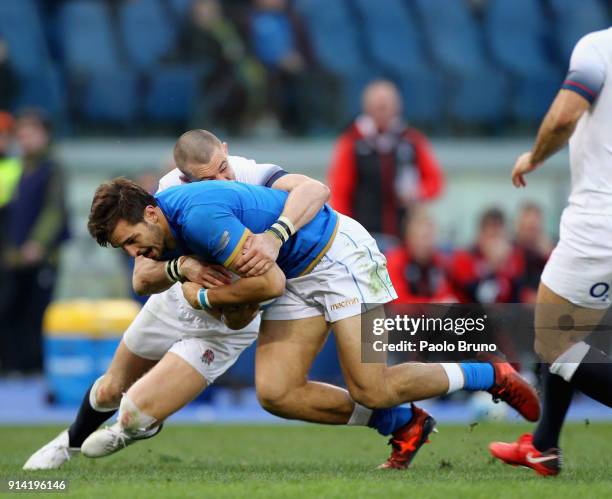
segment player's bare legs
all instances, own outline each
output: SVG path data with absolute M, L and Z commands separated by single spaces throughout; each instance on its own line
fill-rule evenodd
M 513 397 L 520 395 L 521 403 L 513 405 L 532 420 L 538 419 L 539 407 L 535 392 L 507 365 L 509 372 L 490 364 L 426 364 L 410 363 L 389 367 L 382 363 L 361 363 L 361 321 L 384 316 L 384 307 L 378 307 L 365 316 L 357 315 L 333 323 L 340 360 L 349 391 L 326 384 L 309 381 L 307 377 L 312 363 L 326 340 L 329 328 L 323 316 L 291 321 L 264 320 L 258 341 L 256 363 L 256 386 L 258 398 L 265 409 L 282 417 L 329 424 L 355 424 L 373 427 L 382 435 L 391 435 L 392 452 L 390 458 L 380 467 L 406 469 L 435 426 L 435 420 L 419 407 L 398 407 L 403 403 L 441 395 L 460 388 L 475 390 L 485 389 L 496 395 L 504 390 Z
M 509 464 L 529 466 L 542 476 L 555 476 L 561 471 L 561 452 L 559 448 L 559 440 L 564 421 L 572 399 L 575 388 L 603 403 L 611 404 L 609 372 L 610 359 L 604 353 L 593 349 L 582 341 L 599 325 L 608 309 L 594 309 L 577 306 L 560 296 L 541 282 L 538 291 L 535 319 L 535 331 L 536 335 L 534 347 L 540 358 L 546 363 L 542 365 L 543 404 L 542 416 L 534 432 L 523 434 L 515 443 L 496 442 L 490 443 L 490 452 L 496 457 Z M 587 356 L 591 356 L 590 363 L 583 363 Z
M 370 324 L 375 317 L 384 317 L 384 307 L 379 307 L 368 312 L 362 316 L 358 315 L 341 320 L 332 325 L 336 339 L 340 361 L 344 375 L 351 397 L 356 401 L 368 407 L 379 408 L 387 408 L 407 402 L 420 400 L 444 394 L 448 391 L 449 383 L 445 370 L 438 364 L 406 363 L 390 367 L 384 363 L 385 359 L 381 358 L 381 363 L 362 363 L 362 352 L 361 321 L 365 320 Z
M 115 413 L 119 405 L 122 393 L 153 366 L 157 361 L 141 358 L 130 351 L 122 340 L 116 350 L 111 363 L 106 373 L 95 382 L 85 394 L 80 408 L 74 421 L 70 427 L 33 454 L 24 465 L 24 469 L 53 469 L 59 467 L 74 455 L 80 453 L 80 448 L 84 440 Z
M 256 356 L 256 388 L 258 398 L 263 408 L 272 413 L 285 418 L 330 424 L 346 424 L 354 410 L 354 404 L 346 390 L 332 385 L 307 380 L 308 372 L 316 356 L 322 348 L 328 335 L 328 326 L 322 316 L 289 321 L 263 321 L 257 345 Z
M 446 394 L 450 391 L 464 388 L 470 390 L 488 390 L 498 397 L 500 379 L 511 384 L 503 387 L 512 400 L 518 393 L 523 401 L 514 406 L 529 420 L 538 420 L 539 406 L 535 393 L 514 371 L 510 373 L 500 372 L 500 367 L 487 364 L 431 364 L 409 363 L 389 367 L 382 363 L 361 363 L 361 316 L 357 315 L 336 322 L 332 325 L 335 334 L 341 363 L 350 398 L 344 391 L 332 386 L 308 381 L 307 374 L 314 359 L 326 339 L 328 327 L 322 316 L 307 319 L 288 321 L 263 321 L 257 352 L 256 383 L 258 398 L 265 409 L 283 417 L 322 423 L 345 424 L 355 406 L 351 400 L 371 409 L 386 409 L 405 403 Z M 381 306 L 369 312 L 367 318 L 384 317 L 384 308 Z M 515 402 L 506 398 L 511 403 Z
M 534 323 L 535 327 L 534 348 L 540 358 L 545 362 L 542 366 L 541 377 L 543 390 L 542 399 L 542 416 L 533 434 L 525 433 L 515 442 L 494 442 L 490 444 L 490 451 L 493 456 L 509 464 L 529 466 L 539 474 L 545 476 L 556 476 L 561 470 L 561 455 L 559 449 L 559 439 L 562 427 L 573 396 L 574 389 L 572 385 L 549 371 L 550 365 L 560 355 L 589 333 L 572 330 L 572 322 L 577 321 L 584 325 L 584 320 L 593 325 L 597 324 L 601 318 L 600 311 L 575 306 L 554 292 L 541 282 L 538 289 Z
M 416 407 L 394 407 L 389 409 L 373 410 L 355 403 L 345 389 L 323 383 L 308 381 L 308 374 L 313 361 L 323 346 L 328 335 L 329 325 L 322 316 L 289 321 L 270 320 L 263 321 L 257 347 L 256 366 L 256 379 L 257 395 L 263 407 L 270 412 L 285 418 L 330 424 L 344 424 L 366 426 L 376 429 L 380 434 L 391 437 L 392 453 L 381 468 L 407 469 L 435 426 L 435 420 L 424 411 Z
M 127 390 L 140 378 L 155 365 L 159 361 L 142 358 L 136 355 L 128 349 L 122 339 L 113 357 L 112 361 L 97 387 L 95 398 L 97 405 L 101 408 L 105 408 L 114 409 L 118 408 L 123 393 Z
M 308 381 L 307 376 L 313 361 L 326 340 L 329 326 L 322 316 L 290 321 L 264 320 L 257 345 L 256 368 L 256 385 L 258 398 L 265 409 L 281 417 L 330 424 L 346 424 L 354 409 L 354 400 L 369 408 L 388 408 L 408 402 L 447 393 L 448 379 L 443 369 L 437 364 L 405 364 L 391 368 L 383 364 L 365 364 L 361 362 L 361 317 L 359 315 L 333 323 L 341 364 L 349 391 L 327 384 Z M 381 307 L 369 313 L 380 314 L 385 312 Z
M 535 314 L 535 351 L 543 362 L 552 363 L 563 353 L 571 347 L 584 339 L 593 331 L 588 328 L 594 329 L 600 322 L 608 309 L 593 309 L 577 306 L 555 293 L 544 284 L 540 283 L 537 296 L 537 304 Z
M 139 410 L 155 419 L 155 424 L 159 424 L 172 414 L 189 403 L 206 388 L 207 382 L 201 374 L 182 358 L 171 352 L 167 352 L 157 365 L 135 383 L 125 394 Z M 130 414 L 120 412 L 119 421 L 124 427 L 130 426 Z
M 192 401 L 207 385 L 205 378 L 193 367 L 178 355 L 168 352 L 153 368 L 133 385 L 122 398 L 117 422 L 113 425 L 96 431 L 82 443 L 82 453 L 89 457 L 103 457 L 115 452 L 138 440 L 149 438 L 158 433 L 160 424 L 168 417 Z
M 541 359 L 549 365 L 549 372 L 561 378 L 590 397 L 612 408 L 612 359 L 605 353 L 582 341 L 597 328 L 606 313 L 607 309 L 581 307 L 573 304 L 557 294 L 541 282 L 539 286 L 535 320 L 536 339 L 534 347 Z

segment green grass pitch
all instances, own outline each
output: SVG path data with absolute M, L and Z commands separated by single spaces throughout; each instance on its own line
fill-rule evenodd
M 612 424 L 571 424 L 566 427 L 562 443 L 566 461 L 564 472 L 559 477 L 543 479 L 530 470 L 505 466 L 492 460 L 487 451 L 487 442 L 497 439 L 513 439 L 529 427 L 512 424 L 491 423 L 474 425 L 441 425 L 431 444 L 424 446 L 408 471 L 376 470 L 375 466 L 386 459 L 388 451 L 385 440 L 370 429 L 305 425 L 168 425 L 158 437 L 134 445 L 109 458 L 94 460 L 78 456 L 61 469 L 50 472 L 22 472 L 21 466 L 32 452 L 60 431 L 60 427 L 0 427 L 0 475 L 1 479 L 64 478 L 69 479 L 69 496 L 81 498 L 193 498 L 253 497 L 312 498 L 395 497 L 422 498 L 430 497 L 545 498 L 572 497 L 576 499 L 612 497 Z M 41 497 L 57 495 L 46 493 Z

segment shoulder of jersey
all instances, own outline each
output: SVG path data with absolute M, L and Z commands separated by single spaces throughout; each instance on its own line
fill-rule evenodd
M 254 169 L 257 165 L 256 161 L 243 157 L 239 156 L 235 156 L 229 155 L 228 160 L 234 172 L 237 181 L 245 183 L 250 183 L 249 180 L 251 179 L 250 174 L 250 170 Z
M 160 180 L 158 186 L 158 193 L 170 187 L 182 185 L 184 184 L 181 180 L 181 173 L 179 169 L 175 168 L 163 176 Z
M 588 33 L 583 36 L 578 40 L 577 45 L 591 44 L 592 43 L 597 44 L 601 44 L 607 48 L 610 40 L 612 37 L 612 28 L 605 29 Z

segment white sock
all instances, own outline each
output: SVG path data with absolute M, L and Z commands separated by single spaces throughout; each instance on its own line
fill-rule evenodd
M 118 423 L 127 433 L 141 433 L 153 427 L 157 422 L 155 418 L 141 411 L 126 394 L 124 394 L 119 408 Z
M 451 393 L 463 389 L 465 381 L 463 371 L 458 363 L 440 363 L 440 365 L 444 370 L 447 376 L 449 385 L 447 393 Z
M 370 420 L 373 410 L 354 402 L 354 409 L 349 420 L 348 419 L 347 425 L 367 426 Z
M 566 382 L 570 382 L 577 369 L 591 347 L 583 341 L 575 344 L 559 356 L 551 365 L 549 369 L 550 372 L 563 378 Z
M 90 406 L 97 412 L 110 412 L 115 410 L 120 406 L 110 407 L 112 408 L 104 407 L 100 407 L 97 403 L 96 397 L 98 388 L 104 377 L 104 374 L 95 381 L 90 390 L 89 399 Z

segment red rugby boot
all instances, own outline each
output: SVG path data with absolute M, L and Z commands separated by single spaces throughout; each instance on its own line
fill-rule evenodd
M 488 391 L 493 397 L 494 401 L 502 400 L 507 403 L 523 416 L 527 421 L 536 422 L 540 416 L 540 404 L 538 396 L 535 390 L 514 368 L 510 363 L 497 361 L 492 363 L 495 373 L 495 379 L 494 384 Z
M 436 423 L 435 419 L 424 410 L 412 405 L 413 416 L 411 420 L 405 425 L 394 432 L 389 442 L 392 447 L 392 451 L 390 457 L 382 464 L 377 468 L 382 469 L 407 469 L 423 444 L 428 443 L 428 437 L 435 429 Z
M 560 473 L 562 464 L 562 458 L 561 451 L 555 447 L 542 452 L 536 449 L 533 443 L 533 436 L 530 434 L 524 434 L 514 443 L 494 442 L 489 445 L 489 450 L 494 457 L 504 462 L 513 466 L 524 466 L 532 469 L 542 476 L 555 476 Z

